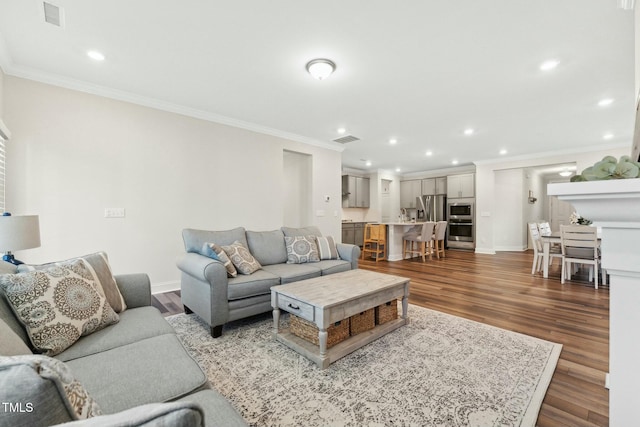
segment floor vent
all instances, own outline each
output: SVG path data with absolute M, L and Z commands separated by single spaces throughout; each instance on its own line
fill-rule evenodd
M 53 4 L 47 2 L 43 2 L 44 10 L 44 14 L 45 22 L 49 23 L 56 26 L 61 27 L 62 25 L 62 20 L 61 9 L 57 6 Z
M 348 135 L 341 137 L 333 140 L 333 141 L 338 143 L 345 144 L 351 142 L 360 140 L 360 139 L 352 135 Z

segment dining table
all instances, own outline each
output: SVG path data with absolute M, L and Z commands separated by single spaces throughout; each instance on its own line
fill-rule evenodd
M 548 278 L 549 268 L 549 259 L 550 249 L 552 244 L 561 244 L 561 231 L 555 231 L 548 234 L 541 234 L 541 239 L 543 246 L 543 278 Z M 600 244 L 601 237 L 600 233 L 600 229 L 598 229 L 598 241 Z

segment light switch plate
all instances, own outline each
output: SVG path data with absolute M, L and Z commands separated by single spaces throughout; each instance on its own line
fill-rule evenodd
M 105 208 L 104 213 L 104 217 L 107 218 L 121 218 L 125 217 L 125 208 Z

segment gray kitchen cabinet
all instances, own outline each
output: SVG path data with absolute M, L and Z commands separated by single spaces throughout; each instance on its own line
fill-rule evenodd
M 342 222 L 342 243 L 354 244 L 362 247 L 364 242 L 364 223 L 360 222 Z
M 400 208 L 416 208 L 416 198 L 422 195 L 421 180 L 409 180 L 405 181 L 400 181 Z
M 364 223 L 355 223 L 354 226 L 354 244 L 358 246 L 362 247 L 364 243 Z
M 474 174 L 462 174 L 460 175 L 453 175 L 447 177 L 447 196 L 449 199 L 454 198 L 471 198 L 475 197 Z
M 368 208 L 370 204 L 370 183 L 369 178 L 359 177 L 348 175 L 342 175 L 342 206 L 345 208 Z

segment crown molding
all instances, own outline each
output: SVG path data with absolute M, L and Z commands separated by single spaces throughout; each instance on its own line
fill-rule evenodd
M 532 160 L 565 155 L 577 154 L 602 151 L 610 149 L 627 148 L 631 150 L 630 143 L 614 143 L 610 144 L 595 145 L 579 148 L 574 148 L 535 153 L 510 157 L 503 157 L 476 161 L 472 162 L 477 166 L 483 166 L 495 164 L 498 165 L 503 165 L 506 163 L 527 160 Z
M 0 68 L 8 75 L 94 95 L 143 106 L 159 110 L 216 123 L 230 126 L 285 139 L 339 152 L 344 151 L 344 147 L 334 144 L 257 124 L 173 103 L 124 91 L 119 90 L 57 75 L 43 72 L 39 70 L 14 64 L 9 54 L 3 39 L 0 34 Z

